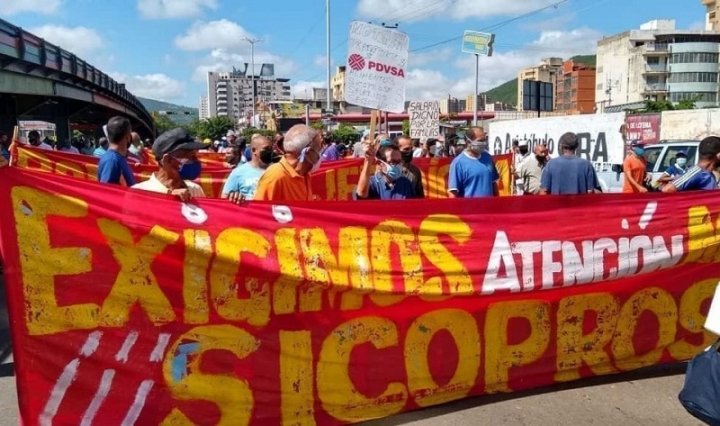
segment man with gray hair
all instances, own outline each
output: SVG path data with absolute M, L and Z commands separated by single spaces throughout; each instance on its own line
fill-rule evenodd
M 284 156 L 279 162 L 269 167 L 258 181 L 254 200 L 290 201 L 306 201 L 312 199 L 312 194 L 310 174 L 318 169 L 322 161 L 321 157 L 322 139 L 321 134 L 315 130 L 303 124 L 299 124 L 292 127 L 286 134 L 284 140 Z

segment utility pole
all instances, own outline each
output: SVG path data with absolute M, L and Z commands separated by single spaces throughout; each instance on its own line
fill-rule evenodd
M 479 54 L 475 54 L 476 58 L 475 71 L 475 86 L 474 107 L 473 126 L 478 126 L 478 112 L 479 94 L 478 96 L 479 90 Z
M 327 69 L 326 82 L 327 86 L 326 103 L 327 112 L 331 114 L 333 110 L 332 105 L 331 65 L 331 38 L 330 5 L 330 0 L 326 0 L 326 65 Z
M 256 84 L 255 80 L 254 57 L 254 45 L 262 40 L 255 38 L 244 37 L 244 40 L 248 42 L 251 46 L 251 77 L 252 85 L 251 83 L 252 97 L 252 107 L 251 126 L 255 128 L 256 103 Z

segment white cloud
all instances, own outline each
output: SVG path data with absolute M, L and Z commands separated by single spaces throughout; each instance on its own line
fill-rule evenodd
M 324 68 L 326 65 L 326 61 L 327 55 L 316 55 L 314 59 L 314 64 L 317 68 L 318 67 Z
M 220 48 L 236 48 L 241 45 L 248 45 L 247 49 L 249 52 L 249 44 L 242 39 L 252 36 L 245 29 L 236 23 L 225 19 L 208 22 L 197 22 L 192 25 L 185 34 L 175 38 L 175 45 L 181 49 L 191 51 L 206 50 Z
M 80 26 L 72 28 L 53 25 L 47 25 L 39 27 L 28 29 L 28 31 L 50 42 L 76 54 L 82 58 L 88 59 L 84 57 L 95 52 L 102 47 L 104 43 L 101 37 L 95 30 Z
M 143 18 L 156 19 L 168 19 L 194 17 L 202 14 L 204 9 L 215 9 L 219 6 L 216 0 L 138 0 L 137 5 L 138 10 Z
M 414 67 L 434 63 L 447 61 L 451 59 L 452 55 L 458 49 L 454 49 L 451 47 L 447 47 L 439 49 L 412 53 L 409 54 L 408 63 Z
M 455 19 L 465 19 L 473 17 L 482 18 L 499 15 L 512 15 L 524 13 L 553 4 L 557 0 L 487 0 L 483 1 L 473 0 L 359 0 L 357 10 L 362 17 L 381 19 L 385 22 L 408 22 L 441 17 L 449 17 Z
M 578 54 L 590 54 L 595 52 L 597 40 L 601 37 L 600 33 L 592 29 L 582 28 L 565 32 L 559 31 L 543 31 L 536 40 L 514 50 L 503 52 L 499 45 L 492 57 L 480 57 L 479 87 L 481 91 L 486 91 L 516 77 L 519 70 L 538 64 L 543 57 L 559 57 L 566 59 Z M 460 74 L 459 78 L 451 79 L 438 71 L 420 68 L 412 69 L 407 73 L 407 100 L 425 100 L 445 98 L 449 95 L 462 99 L 474 92 L 475 80 L 475 56 L 464 54 L 456 58 L 454 65 Z M 415 67 L 419 64 L 410 62 L 411 66 Z
M 234 67 L 240 70 L 245 70 L 245 63 L 251 64 L 251 57 L 249 53 L 240 53 L 226 49 L 214 49 L 208 55 L 201 59 L 193 74 L 193 80 L 200 83 L 205 83 L 207 80 L 207 72 L 229 72 Z M 259 74 L 263 63 L 275 64 L 275 75 L 278 77 L 290 77 L 300 68 L 297 64 L 289 58 L 281 57 L 265 51 L 256 51 L 254 56 L 255 68 L 255 72 Z
M 129 76 L 125 74 L 116 73 L 112 73 L 111 76 L 118 81 L 126 84 L 127 89 L 134 95 L 163 101 L 170 101 L 179 99 L 183 97 L 185 93 L 185 87 L 183 83 L 164 74 L 159 73 L 153 74 Z
M 4 15 L 11 15 L 23 12 L 30 12 L 44 14 L 52 14 L 58 11 L 61 4 L 61 0 L 2 0 L 2 11 Z

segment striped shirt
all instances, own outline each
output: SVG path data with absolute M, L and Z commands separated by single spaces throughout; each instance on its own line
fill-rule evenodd
M 674 181 L 672 183 L 678 191 L 709 190 L 718 189 L 718 183 L 714 174 L 703 169 L 697 166 L 695 166 L 686 172 L 685 174 Z

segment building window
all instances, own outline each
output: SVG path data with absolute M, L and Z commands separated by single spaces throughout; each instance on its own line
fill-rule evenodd
M 708 72 L 683 72 L 681 73 L 674 73 L 670 75 L 670 83 L 718 83 L 718 73 Z
M 716 103 L 717 101 L 717 92 L 670 92 L 670 99 L 672 102 L 689 101 L 701 102 Z
M 719 57 L 719 53 L 695 52 L 685 52 L 681 53 L 673 53 L 671 57 L 671 63 L 718 63 Z

